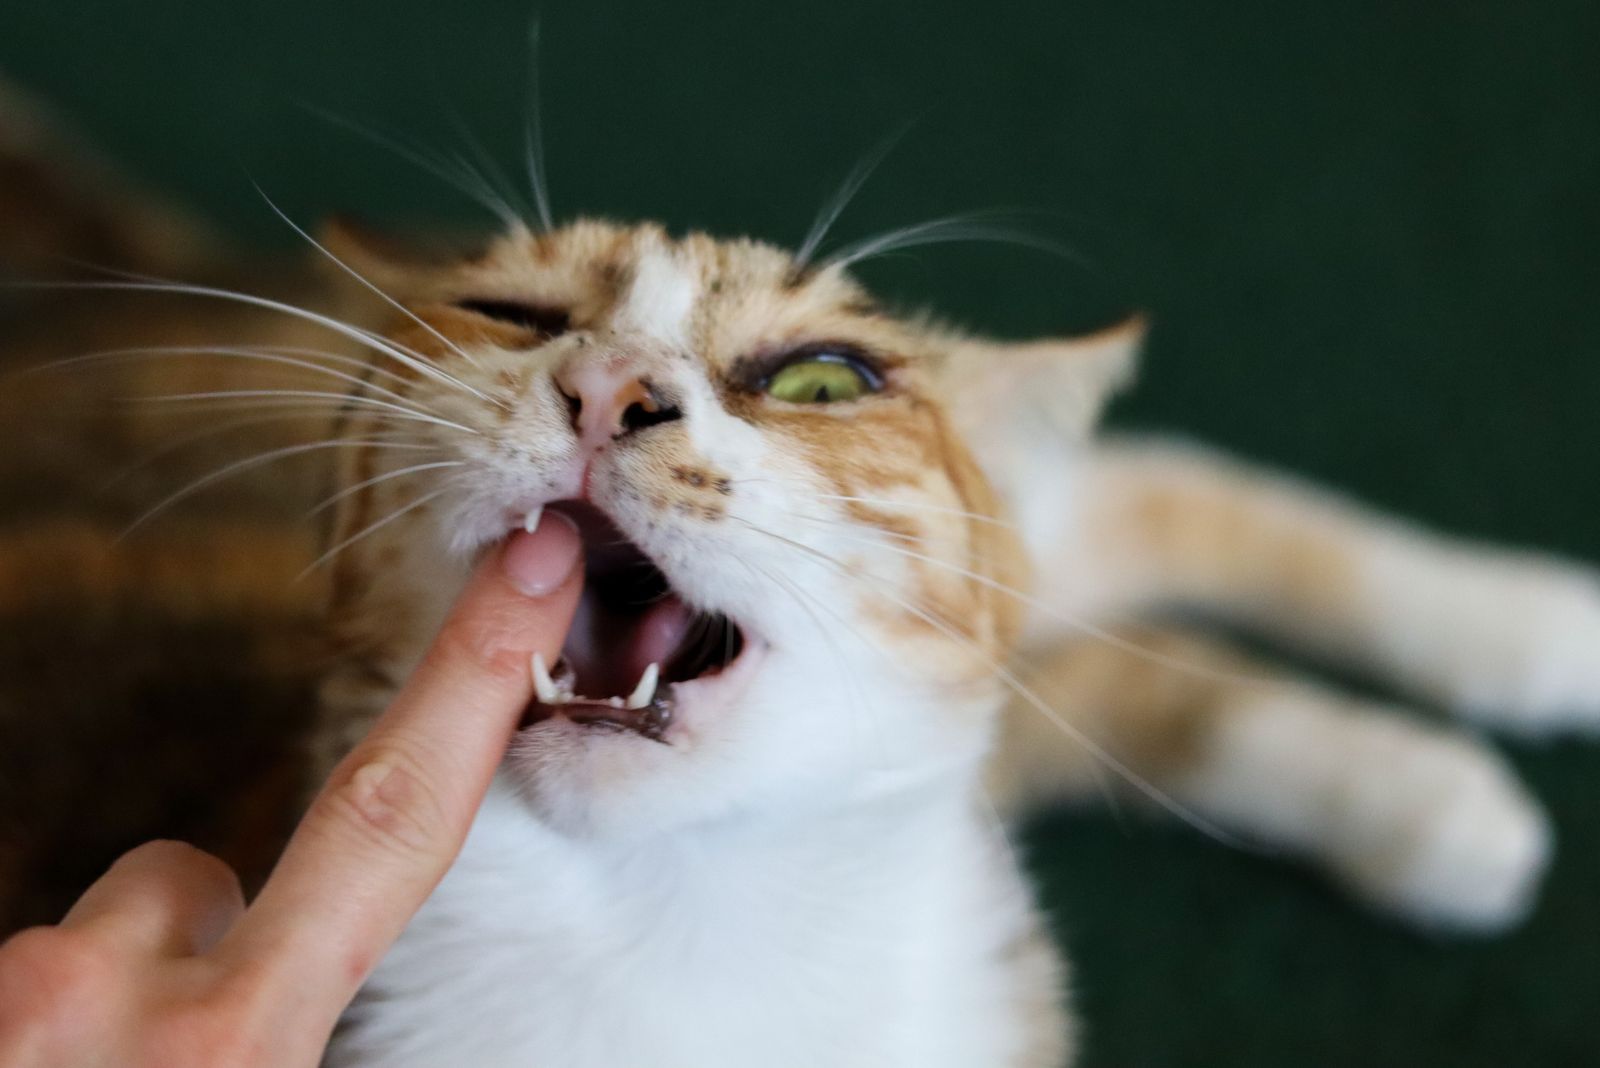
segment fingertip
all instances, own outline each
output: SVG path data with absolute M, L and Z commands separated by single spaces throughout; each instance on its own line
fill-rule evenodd
M 520 530 L 513 533 L 501 551 L 500 562 L 503 573 L 512 586 L 526 596 L 541 598 L 561 588 L 576 570 L 582 554 L 581 540 L 575 523 L 564 514 L 547 510 L 541 514 L 536 530 L 529 532 Z

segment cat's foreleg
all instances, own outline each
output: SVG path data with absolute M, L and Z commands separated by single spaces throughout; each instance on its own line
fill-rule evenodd
M 1495 727 L 1535 735 L 1567 730 L 1600 732 L 1600 572 L 1550 556 L 1478 545 L 1375 514 L 1336 496 L 1196 448 L 1126 441 L 1101 447 L 1086 460 L 1078 490 L 1082 504 L 1074 537 L 1040 551 L 1045 598 L 1090 614 L 1173 604 L 1197 608 L 1369 670 L 1407 691 Z
M 1023 661 L 1023 679 L 1033 695 L 1069 720 L 1066 730 L 1021 697 L 1007 709 L 989 788 L 1012 811 L 1052 798 L 1093 797 L 1099 788 L 1135 795 L 1128 780 L 1072 735 L 1079 731 L 1175 808 L 1241 839 L 1312 860 L 1371 905 L 1424 925 L 1483 931 L 1502 929 L 1525 915 L 1550 853 L 1548 820 L 1494 751 L 1468 737 L 1422 724 L 1384 705 L 1360 701 L 1234 655 L 1210 641 L 1170 631 L 1141 630 L 1123 635 L 1143 652 L 1085 637 Z

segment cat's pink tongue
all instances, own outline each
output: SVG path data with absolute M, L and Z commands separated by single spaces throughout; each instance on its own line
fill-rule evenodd
M 636 614 L 616 615 L 605 611 L 588 598 L 583 599 L 562 653 L 576 674 L 575 689 L 581 695 L 594 698 L 629 695 L 651 662 L 664 668 L 686 638 L 694 614 L 678 597 L 669 594 L 653 602 Z
M 636 680 L 650 664 L 655 663 L 665 668 L 671 657 L 682 646 L 694 614 L 678 597 L 669 594 L 650 606 L 637 621 L 632 639 L 621 652 L 630 678 Z

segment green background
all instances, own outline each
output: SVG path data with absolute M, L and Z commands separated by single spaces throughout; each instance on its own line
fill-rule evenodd
M 545 123 L 555 207 L 797 242 L 815 209 L 855 160 L 910 118 L 918 121 L 838 228 L 844 238 L 973 207 L 1040 208 L 1036 227 L 1078 248 L 1082 264 L 1001 248 L 950 247 L 878 263 L 868 274 L 884 291 L 996 334 L 1024 336 L 1083 328 L 1136 305 L 1155 319 L 1143 386 L 1116 409 L 1115 422 L 1191 432 L 1459 531 L 1600 558 L 1595 402 L 1600 396 L 1600 8 L 1592 2 L 1499 3 L 926 3 L 543 5 Z M 1482 943 L 1427 939 L 1360 912 L 1311 875 L 1141 818 L 1069 813 L 1042 820 L 1026 839 L 1052 918 L 1074 957 L 1090 1065 L 1600 1065 L 1600 748 L 1580 742 L 1512 751 L 1557 822 L 1561 851 L 1537 915 L 1513 936 Z M 443 186 L 300 107 L 307 102 L 453 152 L 461 147 L 452 111 L 510 168 L 520 157 L 531 8 L 506 2 L 7 3 L 0 7 L 0 70 L 42 93 L 139 175 L 263 243 L 289 240 L 249 186 L 252 177 L 302 219 L 342 209 L 380 220 L 470 221 L 473 209 Z

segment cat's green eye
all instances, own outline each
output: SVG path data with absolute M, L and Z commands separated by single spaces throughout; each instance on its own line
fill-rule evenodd
M 786 402 L 802 404 L 817 404 L 856 400 L 863 395 L 877 391 L 880 382 L 857 359 L 840 354 L 824 352 L 791 361 L 766 380 L 765 389 L 770 396 Z

